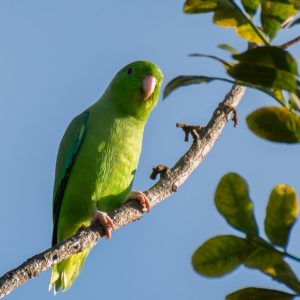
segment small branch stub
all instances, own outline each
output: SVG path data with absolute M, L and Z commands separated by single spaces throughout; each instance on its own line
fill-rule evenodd
M 173 184 L 171 190 L 174 194 L 175 191 L 176 193 L 178 188 L 176 184 Z
M 229 118 L 230 115 L 228 114 L 232 113 L 233 115 L 231 120 L 233 121 L 235 129 L 238 125 L 238 114 L 236 108 L 230 105 L 226 104 L 225 105 L 222 101 L 219 105 L 219 108 L 222 110 L 226 109 L 226 114 L 227 114 Z
M 152 172 L 150 176 L 150 179 L 155 180 L 158 174 L 160 174 L 160 176 L 164 176 L 169 170 L 170 169 L 166 166 L 162 164 L 159 165 L 155 167 L 153 167 Z
M 297 37 L 279 46 L 280 48 L 285 49 L 286 49 L 295 44 L 299 42 L 300 40 L 300 36 L 297 36 Z
M 202 127 L 198 125 L 188 125 L 184 123 L 176 123 L 176 127 L 179 128 L 180 128 L 184 131 L 185 135 L 185 142 L 188 142 L 189 138 L 189 134 L 191 134 L 193 138 L 194 141 L 200 138 L 200 134 L 203 127 Z
M 233 114 L 232 119 L 232 120 L 234 123 L 234 127 L 237 128 L 238 124 L 238 115 L 237 110 L 233 107 L 231 105 L 230 110 Z

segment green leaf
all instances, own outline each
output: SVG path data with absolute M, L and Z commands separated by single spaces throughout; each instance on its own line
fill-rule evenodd
M 192 264 L 195 270 L 202 275 L 213 277 L 221 276 L 227 273 L 232 271 L 236 268 L 241 264 L 253 249 L 253 247 L 247 240 L 231 235 L 226 235 L 222 236 L 217 236 L 212 238 L 208 240 L 197 249 L 194 254 L 192 258 Z
M 266 47 L 261 47 L 250 49 L 243 53 L 232 56 L 239 61 L 228 70 L 229 75 L 241 81 L 262 87 L 276 89 L 281 89 L 293 92 L 296 92 L 297 88 L 297 64 L 294 58 L 285 50 L 278 47 L 270 46 L 264 46 Z
M 284 22 L 291 17 L 296 14 L 299 8 L 299 0 L 282 0 L 278 1 L 270 0 L 262 0 L 262 5 L 261 20 L 263 28 L 265 33 L 267 33 L 270 38 L 273 38 L 281 27 Z
M 254 238 L 248 241 L 255 247 L 251 254 L 250 253 L 243 263 L 246 267 L 258 269 L 259 270 L 273 279 L 279 282 L 284 284 L 298 293 L 300 293 L 300 283 L 297 277 L 290 266 L 283 259 L 282 254 L 276 252 L 276 249 L 274 248 L 266 242 L 262 241 L 259 243 L 265 243 L 261 246 L 256 244 Z
M 284 95 L 282 90 L 278 90 L 279 89 L 275 90 L 272 90 L 271 93 L 272 93 L 274 98 L 283 106 L 285 106 L 286 101 L 285 100 Z
M 250 130 L 260 137 L 271 141 L 285 143 L 300 143 L 300 117 L 295 114 L 291 112 L 286 108 L 282 107 L 271 107 L 264 107 L 253 112 L 249 115 L 246 120 L 248 126 Z
M 266 289 L 261 288 L 249 287 L 250 288 L 245 288 L 234 292 L 226 296 L 226 300 L 292 300 L 296 296 L 295 294 L 291 294 L 276 290 Z
M 230 45 L 228 44 L 220 44 L 216 47 L 220 47 L 218 48 L 228 51 L 232 54 L 239 54 L 239 51 Z
M 262 44 L 264 43 L 260 37 L 249 23 L 247 19 L 239 9 L 229 0 L 186 0 L 184 7 L 184 12 L 189 14 L 214 12 L 213 20 L 214 24 L 219 26 L 226 27 L 235 28 L 237 34 L 241 37 L 251 42 L 258 44 Z
M 269 202 L 267 207 L 265 223 L 265 230 L 268 237 L 273 244 L 280 246 L 285 248 L 287 245 L 290 231 L 296 220 L 298 216 L 299 212 L 299 206 L 296 192 L 293 188 L 289 186 L 284 184 L 280 184 L 274 188 L 270 195 Z
M 283 283 L 290 288 L 298 293 L 300 293 L 300 283 L 297 277 L 289 265 L 283 259 L 282 261 L 275 265 L 274 266 L 263 269 L 261 269 L 261 271 L 271 277 L 275 280 L 281 283 Z
M 183 76 L 183 75 L 175 78 L 170 81 L 164 89 L 163 98 L 165 98 L 170 95 L 169 94 L 175 90 L 180 87 L 185 86 L 196 84 L 208 83 L 212 81 L 217 80 L 226 82 L 230 83 L 234 83 L 234 81 L 224 78 L 213 77 L 192 75 L 190 76 Z
M 249 15 L 253 16 L 255 14 L 258 7 L 260 3 L 260 0 L 242 0 L 242 3 L 244 8 Z
M 271 247 L 267 242 L 265 246 L 258 246 L 244 261 L 244 265 L 250 268 L 254 268 L 259 270 L 273 279 L 279 282 L 284 284 L 298 293 L 300 293 L 300 283 L 297 277 L 293 271 L 289 264 L 284 261 L 282 256 L 280 253 L 276 253 L 276 249 Z M 253 247 L 256 244 L 252 241 Z
M 278 253 L 274 251 L 271 249 L 264 247 L 258 247 L 257 249 L 250 254 L 247 258 L 244 263 L 244 265 L 250 268 L 254 268 L 258 269 L 263 270 L 267 268 L 272 267 L 276 265 L 282 261 L 282 256 Z
M 189 55 L 191 57 L 203 57 L 210 58 L 219 62 L 223 64 L 224 68 L 227 69 L 232 66 L 232 64 L 216 56 L 204 54 L 198 53 L 194 53 Z
M 185 86 L 196 84 L 209 83 L 212 81 L 221 81 L 233 84 L 235 83 L 241 85 L 248 86 L 246 87 L 254 88 L 263 92 L 272 97 L 281 104 L 285 104 L 285 101 L 280 90 L 273 90 L 271 89 L 258 87 L 251 84 L 250 83 L 242 82 L 238 80 L 234 81 L 230 79 L 217 77 L 213 77 L 198 75 L 181 75 L 171 80 L 167 85 L 164 90 L 163 98 L 165 99 L 172 92 L 180 87 Z
M 294 74 L 292 75 L 297 75 L 297 63 L 295 59 L 285 50 L 279 47 L 273 46 L 264 46 L 262 47 L 252 48 L 240 54 L 233 55 L 234 58 L 241 62 L 251 62 L 255 64 L 264 66 L 272 68 L 276 68 Z
M 253 204 L 249 196 L 247 184 L 242 177 L 235 173 L 228 173 L 221 179 L 217 187 L 215 194 L 215 203 L 218 210 L 223 216 L 230 225 L 239 230 L 246 233 L 248 235 L 258 235 L 258 228 L 254 217 L 253 210 Z

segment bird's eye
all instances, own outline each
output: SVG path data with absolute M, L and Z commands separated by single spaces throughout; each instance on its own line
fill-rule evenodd
M 133 73 L 133 70 L 130 66 L 127 70 L 127 74 L 129 75 Z

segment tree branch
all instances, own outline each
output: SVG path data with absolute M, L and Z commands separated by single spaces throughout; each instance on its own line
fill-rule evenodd
M 205 156 L 211 149 L 225 126 L 233 110 L 239 103 L 245 91 L 245 88 L 234 84 L 232 88 L 215 110 L 211 119 L 207 126 L 202 129 L 199 139 L 195 139 L 190 148 L 169 171 L 165 173 L 157 183 L 148 190 L 144 192 L 153 206 L 158 204 L 177 190 L 197 167 L 201 163 Z M 72 237 L 51 248 L 39 254 L 32 257 L 16 268 L 3 275 L 0 279 L 0 298 L 8 294 L 16 288 L 47 269 L 76 253 L 80 252 L 94 244 L 104 236 L 103 228 L 99 225 L 93 225 L 93 226 L 82 228 Z M 135 201 L 131 201 L 125 205 L 109 214 L 113 221 L 116 229 L 117 229 L 141 218 L 143 213 L 139 204 Z

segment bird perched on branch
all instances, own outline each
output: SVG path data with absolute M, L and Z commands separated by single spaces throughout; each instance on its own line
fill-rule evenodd
M 107 213 L 117 208 L 130 199 L 136 199 L 141 202 L 145 210 L 149 211 L 151 206 L 146 196 L 141 192 L 131 190 L 132 185 L 141 150 L 144 127 L 152 110 L 158 101 L 159 92 L 163 77 L 161 70 L 153 63 L 146 61 L 137 61 L 126 66 L 118 72 L 100 99 L 71 121 L 60 143 L 56 164 L 55 179 L 53 197 L 53 231 L 52 246 L 68 238 L 75 234 L 81 226 L 88 226 L 95 222 L 100 222 L 104 229 L 106 237 L 110 238 L 114 225 Z M 70 287 L 80 272 L 87 256 L 92 247 L 81 252 L 53 266 L 49 288 L 54 287 L 54 293 L 60 288 L 64 291 Z

